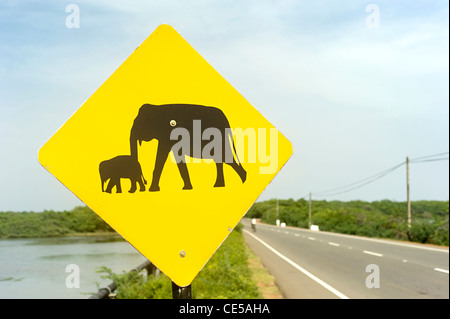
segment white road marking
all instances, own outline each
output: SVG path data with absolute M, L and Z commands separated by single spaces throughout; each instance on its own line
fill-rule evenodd
M 402 246 L 410 248 L 422 249 L 439 252 L 448 254 L 449 250 L 445 248 L 437 248 L 426 246 L 419 244 L 414 244 L 398 242 L 394 241 L 394 240 L 370 238 L 355 235 L 351 235 L 343 234 L 322 231 L 319 233 L 335 236 L 341 237 L 345 237 L 360 240 L 369 241 L 392 245 Z M 271 225 L 260 225 L 266 228 L 276 229 L 277 226 Z M 289 226 L 296 230 L 300 230 L 302 231 L 309 232 L 311 231 L 300 228 Z
M 296 234 L 293 236 L 300 237 L 300 235 L 298 234 Z
M 362 252 L 367 254 L 376 256 L 381 257 L 384 255 L 379 253 L 363 250 L 365 251 Z
M 434 268 L 435 271 L 442 272 L 448 274 L 449 274 L 449 270 L 447 270 L 439 268 Z
M 340 244 L 332 242 L 328 242 L 329 245 L 339 247 L 340 245 Z
M 337 296 L 342 299 L 349 299 L 348 297 L 329 285 L 303 268 L 298 265 L 294 262 L 279 252 L 262 240 L 248 231 L 244 229 L 244 231 L 262 244 L 271 251 L 281 258 L 310 278 Z
M 313 237 L 308 237 L 309 240 L 317 240 Z

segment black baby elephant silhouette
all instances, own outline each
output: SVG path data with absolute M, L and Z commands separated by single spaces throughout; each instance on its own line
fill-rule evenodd
M 149 191 L 160 191 L 159 182 L 163 168 L 171 151 L 174 151 L 174 155 L 178 157 L 177 164 L 179 171 L 184 183 L 183 189 L 193 189 L 186 164 L 184 160 L 185 156 L 195 158 L 214 159 L 217 169 L 217 178 L 214 187 L 225 187 L 223 168 L 224 163 L 230 165 L 239 176 L 243 184 L 246 181 L 247 173 L 240 163 L 235 160 L 233 155 L 227 157 L 227 154 L 235 154 L 237 160 L 238 160 L 229 123 L 227 118 L 223 112 L 218 108 L 209 106 L 185 104 L 173 104 L 159 105 L 145 104 L 140 107 L 139 112 L 134 121 L 130 135 L 130 147 L 131 157 L 137 161 L 138 157 L 138 142 L 140 146 L 143 141 L 150 141 L 154 139 L 158 139 L 158 147 L 156 156 L 152 182 Z M 207 141 L 195 141 L 196 132 L 195 127 L 196 122 L 201 124 L 202 129 L 201 136 L 206 129 L 212 129 L 220 135 L 221 152 L 214 154 L 209 154 L 201 151 L 207 145 Z M 186 149 L 178 149 L 178 155 L 173 148 L 178 140 L 171 140 L 171 131 L 179 127 L 190 135 L 190 146 Z M 199 146 L 200 151 L 195 149 L 195 145 Z M 214 156 L 220 153 L 220 156 Z
M 137 182 L 140 187 L 140 191 L 145 191 L 145 185 L 147 182 L 143 176 L 141 167 L 138 161 L 134 158 L 128 155 L 121 155 L 108 160 L 102 161 L 99 165 L 99 171 L 101 179 L 102 192 L 111 193 L 113 187 L 116 186 L 116 193 L 122 193 L 120 178 L 128 178 L 131 182 L 131 187 L 128 193 L 133 193 L 137 190 Z M 104 184 L 109 178 L 109 182 L 105 191 L 104 189 Z

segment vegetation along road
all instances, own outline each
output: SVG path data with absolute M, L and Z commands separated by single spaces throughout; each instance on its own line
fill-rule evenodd
M 295 227 L 279 227 L 259 223 L 253 233 L 249 220 L 243 219 L 245 240 L 274 277 L 278 286 L 286 298 L 351 298 L 449 298 L 449 248 L 389 240 L 372 239 L 364 237 L 303 229 Z

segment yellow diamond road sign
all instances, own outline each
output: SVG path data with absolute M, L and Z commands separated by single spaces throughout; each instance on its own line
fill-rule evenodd
M 188 286 L 292 154 L 292 144 L 251 105 L 170 26 L 161 24 L 39 150 L 39 162 L 53 175 L 179 286 Z

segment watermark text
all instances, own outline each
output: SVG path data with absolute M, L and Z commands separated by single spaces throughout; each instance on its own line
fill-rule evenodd
M 212 160 L 217 163 L 224 163 L 229 164 L 238 163 L 260 163 L 260 174 L 271 174 L 275 173 L 278 167 L 278 130 L 274 128 L 246 128 L 245 130 L 241 128 L 228 128 L 220 129 L 212 127 L 202 128 L 201 120 L 193 120 L 192 130 L 191 131 L 183 127 L 177 127 L 172 130 L 170 136 L 170 140 L 177 141 L 172 148 L 173 156 L 172 161 L 188 163 L 192 160 L 193 163 L 199 163 L 205 161 Z M 190 153 L 190 157 L 184 156 Z

